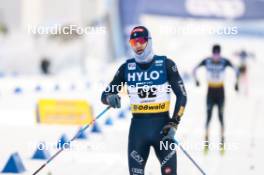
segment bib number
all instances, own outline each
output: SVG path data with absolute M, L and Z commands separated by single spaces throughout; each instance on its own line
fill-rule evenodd
M 139 98 L 152 98 L 157 97 L 157 88 L 155 87 L 151 87 L 147 89 L 141 88 L 138 89 L 138 94 Z

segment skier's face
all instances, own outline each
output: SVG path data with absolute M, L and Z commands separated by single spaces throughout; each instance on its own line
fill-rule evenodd
M 220 53 L 213 53 L 212 57 L 213 61 L 218 62 L 220 59 Z
M 146 48 L 147 44 L 147 40 L 143 38 L 134 38 L 136 39 L 131 39 L 130 42 L 130 44 L 132 48 L 134 51 L 135 52 L 138 54 L 139 54 L 143 53 L 145 48 Z

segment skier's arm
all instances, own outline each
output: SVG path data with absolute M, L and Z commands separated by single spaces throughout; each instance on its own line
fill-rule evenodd
M 199 68 L 203 66 L 205 66 L 206 60 L 206 59 L 202 60 L 193 70 L 194 77 L 195 75 L 196 77 L 196 72 L 198 69 Z
M 181 77 L 177 69 L 176 65 L 172 60 L 168 59 L 167 58 L 166 63 L 167 69 L 168 81 L 171 87 L 177 98 L 173 114 L 172 119 L 179 123 L 184 111 L 187 100 L 187 98 L 185 88 Z
M 110 100 L 113 100 L 113 102 L 117 100 L 116 98 L 119 98 L 117 97 L 118 91 L 119 93 L 121 89 L 124 84 L 125 80 L 124 75 L 125 68 L 125 64 L 124 64 L 120 66 L 113 79 L 107 87 L 103 92 L 101 96 L 101 99 L 102 103 L 109 105 L 109 99 L 108 97 L 111 97 Z
M 238 68 L 233 65 L 228 59 L 225 59 L 226 63 L 225 67 L 226 66 L 229 66 L 230 67 L 234 70 L 236 75 L 235 90 L 238 91 L 239 89 L 239 83 L 238 83 L 239 81 L 239 77 L 240 73 Z
M 239 69 L 232 64 L 228 59 L 225 59 L 226 63 L 225 67 L 226 66 L 227 66 L 231 67 L 234 71 L 236 75 L 236 76 L 238 82 L 239 74 L 240 74 Z
M 195 80 L 196 86 L 199 86 L 200 85 L 199 81 L 197 77 L 197 71 L 200 67 L 205 66 L 206 60 L 206 59 L 202 60 L 193 70 L 193 76 Z

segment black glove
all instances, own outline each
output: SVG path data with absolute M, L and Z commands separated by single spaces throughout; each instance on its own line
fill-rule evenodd
M 237 91 L 238 93 L 239 89 L 239 84 L 237 82 L 235 85 L 235 91 Z
M 121 103 L 120 102 L 121 98 L 116 94 L 109 94 L 106 98 L 107 104 L 112 107 L 115 108 L 120 108 L 121 107 Z
M 198 88 L 200 85 L 200 84 L 199 80 L 195 80 L 195 83 Z
M 173 139 L 175 135 L 179 122 L 177 119 L 173 118 L 169 120 L 168 124 L 165 125 L 162 130 L 161 133 L 164 137 L 163 140 L 168 139 Z

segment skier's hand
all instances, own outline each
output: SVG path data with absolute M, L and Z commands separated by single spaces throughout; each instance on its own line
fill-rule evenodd
M 239 91 L 239 86 L 238 82 L 236 82 L 235 87 L 235 91 L 239 92 L 237 91 Z
M 200 85 L 200 84 L 199 80 L 195 80 L 195 83 L 198 88 Z
M 162 130 L 161 133 L 164 137 L 163 140 L 168 139 L 173 139 L 176 133 L 176 132 L 178 125 L 179 122 L 175 119 L 170 119 L 170 122 L 169 120 L 168 124 L 165 125 Z
M 116 94 L 109 94 L 106 98 L 106 100 L 109 106 L 113 107 L 114 108 L 120 108 L 121 107 L 121 103 L 120 102 L 121 98 Z

